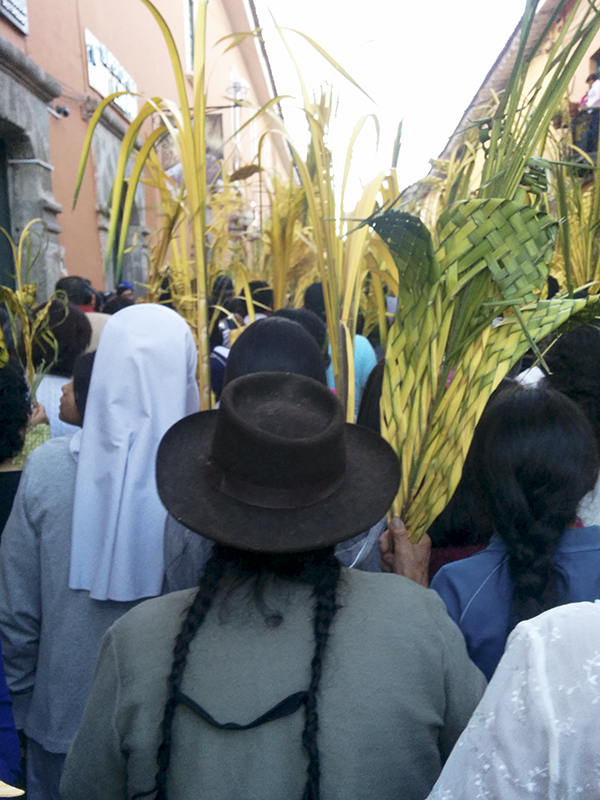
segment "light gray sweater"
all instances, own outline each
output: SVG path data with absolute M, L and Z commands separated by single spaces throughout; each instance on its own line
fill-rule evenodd
M 66 753 L 80 722 L 92 682 L 96 660 L 103 636 L 112 623 L 136 604 L 93 601 L 85 591 L 68 589 L 72 517 L 76 469 L 76 464 L 69 450 L 70 436 L 51 439 L 34 451 L 28 458 L 10 516 L 2 536 L 0 548 L 0 629 L 7 681 L 13 700 L 16 725 L 49 752 Z
M 343 569 L 338 601 L 342 605 L 335 618 L 327 648 L 318 702 L 322 800 L 423 800 L 435 782 L 442 765 L 484 691 L 485 680 L 466 654 L 464 640 L 436 593 L 395 575 L 378 575 Z M 63 800 L 121 800 L 152 791 L 174 641 L 196 590 L 188 590 L 144 602 L 117 622 L 105 637 L 89 704 L 66 762 L 61 789 Z M 313 644 L 311 595 L 308 586 L 282 584 L 268 585 L 265 600 L 269 610 L 282 612 L 283 622 L 277 627 L 268 626 L 243 589 L 230 594 L 227 603 L 217 601 L 192 643 L 181 689 L 219 722 L 250 723 L 292 693 L 308 688 Z M 175 714 L 171 764 L 168 775 L 168 796 L 177 800 L 255 800 L 300 800 L 306 779 L 306 759 L 301 746 L 304 711 L 245 732 L 214 729 L 186 707 L 178 706 Z

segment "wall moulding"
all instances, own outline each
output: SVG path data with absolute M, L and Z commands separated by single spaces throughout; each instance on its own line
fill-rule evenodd
M 10 42 L 0 36 L 0 68 L 24 86 L 37 97 L 47 103 L 62 95 L 61 84 Z

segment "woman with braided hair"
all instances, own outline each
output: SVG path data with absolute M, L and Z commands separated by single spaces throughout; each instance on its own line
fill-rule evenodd
M 597 526 L 577 527 L 577 510 L 581 500 L 595 485 L 599 470 L 599 460 L 595 436 L 586 418 L 575 403 L 553 389 L 517 387 L 504 392 L 493 401 L 482 418 L 472 445 L 474 463 L 479 465 L 473 476 L 473 486 L 485 516 L 493 524 L 494 534 L 487 549 L 469 558 L 442 567 L 430 584 L 441 596 L 465 637 L 469 654 L 489 680 L 501 657 L 509 634 L 516 624 L 561 604 L 600 598 L 600 530 Z
M 484 689 L 484 679 L 468 658 L 461 635 L 435 594 L 403 578 L 344 569 L 334 557 L 334 545 L 368 528 L 386 512 L 398 488 L 399 470 L 396 455 L 376 433 L 344 422 L 344 411 L 335 396 L 317 380 L 289 373 L 255 373 L 232 380 L 224 389 L 219 410 L 198 413 L 173 426 L 162 440 L 157 459 L 157 483 L 164 505 L 179 522 L 216 542 L 197 589 L 180 591 L 140 604 L 110 629 L 105 637 L 89 702 L 66 764 L 60 791 L 63 800 L 167 799 L 254 800 L 397 800 L 421 800 L 428 792 Z

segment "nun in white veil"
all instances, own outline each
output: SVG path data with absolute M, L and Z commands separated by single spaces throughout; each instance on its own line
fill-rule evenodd
M 94 600 L 132 601 L 160 594 L 163 580 L 163 531 L 167 513 L 158 496 L 154 472 L 156 451 L 163 434 L 179 419 L 199 409 L 198 389 L 195 378 L 196 349 L 187 325 L 179 315 L 158 305 L 137 305 L 119 312 L 105 327 L 94 365 L 83 428 L 71 440 L 70 450 L 78 461 L 74 503 L 69 587 L 73 589 L 86 589 Z M 143 318 L 143 325 L 131 324 Z M 156 358 L 161 351 L 165 358 Z
M 155 456 L 161 437 L 177 420 L 200 409 L 195 377 L 197 353 L 188 325 L 177 313 L 161 306 L 144 304 L 127 308 L 112 317 L 102 331 L 93 370 L 82 430 L 73 436 L 51 439 L 29 457 L 0 547 L 0 627 L 7 679 L 13 702 L 17 727 L 24 730 L 28 740 L 28 800 L 58 798 L 58 785 L 65 755 L 79 724 L 92 681 L 96 657 L 104 633 L 113 622 L 139 600 L 161 593 L 163 570 L 163 531 L 166 513 L 158 497 L 155 480 Z

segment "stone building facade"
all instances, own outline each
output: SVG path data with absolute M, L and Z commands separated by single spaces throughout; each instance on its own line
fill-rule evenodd
M 62 208 L 53 195 L 52 172 L 49 138 L 48 104 L 62 93 L 61 85 L 9 41 L 0 38 L 0 224 L 16 241 L 29 221 L 39 219 L 43 221 L 44 232 L 41 224 L 35 227 L 43 239 L 39 256 L 31 266 L 31 279 L 37 282 L 40 295 L 44 297 L 50 293 L 60 273 L 60 251 L 58 237 L 60 230 L 57 218 Z M 14 267 L 9 241 L 2 234 L 0 242 L 0 275 L 3 283 L 13 284 Z
M 121 142 L 128 125 L 145 99 L 154 96 L 176 99 L 177 93 L 168 53 L 158 26 L 141 0 L 11 0 L 0 0 L 0 225 L 17 241 L 25 225 L 33 219 L 39 219 L 33 239 L 35 259 L 29 277 L 37 283 L 39 300 L 47 298 L 60 274 L 83 275 L 98 289 L 113 289 L 115 277 L 106 249 L 111 189 Z M 221 126 L 233 160 L 249 163 L 256 154 L 251 151 L 262 132 L 254 125 L 241 136 L 233 136 L 233 125 L 243 123 L 239 107 L 232 109 L 231 85 L 244 84 L 249 102 L 260 107 L 276 91 L 264 49 L 250 41 L 222 56 L 227 45 L 213 45 L 228 34 L 257 27 L 252 0 L 213 0 L 209 3 L 207 74 L 211 76 L 208 89 L 208 106 L 222 110 Z M 128 236 L 129 248 L 120 278 L 133 281 L 141 295 L 146 276 L 146 252 L 153 229 L 158 225 L 157 199 L 150 190 L 139 187 Z M 172 31 L 186 69 L 190 72 L 191 23 L 196 9 L 195 0 L 153 0 Z M 90 118 L 100 99 L 124 87 L 137 92 L 137 97 L 120 98 L 105 111 L 95 134 L 76 208 L 72 206 L 77 172 Z M 10 286 L 15 278 L 9 242 L 0 232 L 0 282 Z M 271 165 L 287 172 L 290 160 L 280 141 L 271 146 Z

